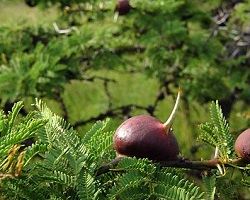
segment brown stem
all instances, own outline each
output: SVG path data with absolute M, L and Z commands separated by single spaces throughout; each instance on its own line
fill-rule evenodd
M 219 159 L 215 158 L 214 159 L 208 160 L 199 161 L 187 160 L 166 161 L 161 161 L 160 164 L 165 167 L 185 168 L 191 169 L 202 170 L 216 169 L 218 164 L 223 164 L 227 167 L 232 167 L 230 164 L 230 163 L 241 167 L 246 165 L 242 162 L 242 159 L 237 159 L 233 160 L 229 163 L 221 163 L 221 161 Z
M 161 161 L 159 162 L 161 166 L 166 167 L 183 168 L 201 170 L 199 171 L 207 170 L 216 169 L 218 164 L 224 164 L 226 168 L 227 167 L 232 167 L 236 166 L 241 167 L 246 167 L 246 164 L 242 159 L 238 158 L 226 163 L 220 163 L 222 162 L 218 159 L 215 159 L 199 161 L 185 160 L 181 159 L 172 161 Z M 96 172 L 96 176 L 98 176 L 102 174 L 107 173 L 116 167 L 117 167 L 118 163 L 125 157 L 117 157 L 112 161 L 100 167 Z
M 96 176 L 98 176 L 102 174 L 104 174 L 108 172 L 112 169 L 114 169 L 123 158 L 124 157 L 118 157 L 116 158 L 112 161 L 100 167 L 96 172 Z

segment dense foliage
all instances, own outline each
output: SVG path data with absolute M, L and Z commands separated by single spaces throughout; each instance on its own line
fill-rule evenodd
M 202 103 L 216 99 L 220 100 L 225 115 L 229 116 L 235 100 L 240 99 L 248 103 L 250 94 L 248 88 L 250 78 L 248 69 L 249 61 L 249 1 L 213 1 L 209 3 L 197 1 L 131 1 L 132 9 L 127 15 L 118 17 L 114 22 L 114 8 L 117 1 L 70 1 L 28 0 L 27 4 L 40 6 L 45 9 L 57 3 L 60 7 L 62 12 L 58 19 L 54 24 L 54 29 L 51 25 L 25 25 L 1 27 L 0 36 L 1 69 L 0 86 L 2 107 L 28 96 L 35 97 L 47 97 L 55 99 L 64 89 L 64 83 L 73 79 L 80 80 L 94 80 L 88 75 L 94 70 L 106 69 L 128 73 L 143 73 L 158 79 L 161 86 L 168 94 L 172 94 L 176 87 L 181 86 L 188 101 L 195 99 Z
M 16 103 L 7 115 L 1 112 L 0 121 L 1 138 L 0 143 L 1 148 L 0 155 L 1 184 L 0 189 L 2 199 L 118 199 L 202 199 L 206 198 L 213 199 L 217 196 L 228 199 L 232 196 L 239 197 L 240 193 L 236 193 L 236 188 L 239 187 L 240 181 L 230 180 L 230 191 L 218 186 L 222 184 L 229 184 L 222 177 L 229 173 L 236 173 L 228 169 L 229 165 L 236 169 L 241 169 L 245 175 L 240 184 L 250 185 L 249 172 L 250 168 L 249 164 L 244 164 L 233 155 L 232 139 L 230 134 L 228 125 L 222 113 L 219 104 L 211 103 L 211 115 L 212 123 L 202 125 L 201 140 L 206 144 L 216 147 L 215 158 L 219 161 L 212 164 L 213 160 L 200 162 L 179 160 L 171 167 L 167 167 L 171 161 L 161 163 L 146 159 L 126 158 L 120 158 L 119 163 L 113 164 L 108 162 L 115 159 L 116 155 L 112 147 L 113 132 L 106 132 L 105 127 L 109 121 L 99 121 L 82 137 L 64 120 L 55 114 L 41 101 L 37 100 L 34 105 L 35 109 L 26 116 L 18 119 L 18 115 L 23 106 L 22 102 Z M 205 189 L 201 188 L 200 184 L 195 184 L 184 174 L 188 173 L 185 164 L 191 163 L 192 168 L 203 169 L 202 179 L 204 183 Z M 26 139 L 35 138 L 35 142 L 30 146 L 24 146 Z M 181 167 L 181 170 L 174 167 Z
M 30 12 L 36 13 L 38 8 L 49 15 L 50 9 L 57 14 L 56 18 L 46 23 L 39 18 L 36 23 L 21 20 L 15 23 L 5 23 L 0 26 L 0 106 L 3 110 L 0 114 L 0 199 L 142 199 L 215 199 L 240 199 L 249 198 L 248 193 L 250 184 L 249 175 L 249 165 L 238 163 L 233 146 L 235 137 L 243 130 L 250 126 L 249 104 L 250 100 L 250 72 L 249 67 L 250 27 L 249 0 L 214 0 L 210 1 L 162 0 L 149 1 L 141 0 L 130 0 L 131 8 L 129 12 L 120 16 L 114 12 L 117 0 L 26 0 L 22 3 L 30 7 Z M 112 138 L 115 126 L 108 127 L 112 122 L 116 125 L 122 120 L 139 113 L 145 113 L 156 116 L 166 115 L 165 109 L 172 105 L 171 96 L 175 96 L 178 86 L 183 90 L 182 102 L 185 118 L 180 117 L 176 135 L 183 153 L 188 152 L 190 145 L 194 145 L 190 151 L 193 158 L 203 159 L 201 154 L 196 154 L 200 147 L 206 151 L 205 158 L 215 152 L 214 160 L 203 163 L 193 163 L 196 170 L 178 169 L 175 167 L 191 168 L 185 159 L 181 163 L 156 163 L 147 159 L 124 158 L 113 166 L 116 155 L 112 148 Z M 193 120 L 192 108 L 204 114 L 196 121 Z M 210 116 L 206 113 L 207 104 L 215 100 L 210 107 Z M 189 135 L 186 126 L 192 127 L 193 135 Z M 36 98 L 41 99 L 36 101 L 35 108 L 30 106 L 30 102 L 34 103 Z M 227 120 L 231 120 L 234 129 L 230 129 Z M 111 162 L 114 169 L 107 168 L 106 164 Z M 200 143 L 192 142 L 196 139 L 197 131 Z M 204 119 L 212 121 L 200 124 Z M 52 105 L 53 111 L 48 108 L 47 104 Z M 102 166 L 107 170 L 101 173 Z M 162 102 L 168 102 L 168 107 Z M 199 170 L 205 170 L 202 175 Z M 108 124 L 108 117 L 112 118 Z M 196 128 L 197 121 L 200 125 Z

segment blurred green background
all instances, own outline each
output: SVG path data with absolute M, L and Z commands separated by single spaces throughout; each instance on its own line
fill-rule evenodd
M 130 0 L 133 7 L 127 15 L 120 16 L 114 21 L 116 1 L 79 1 L 15 0 L 11 1 L 1 0 L 0 5 L 0 92 L 1 106 L 6 112 L 17 100 L 23 100 L 26 105 L 23 115 L 28 111 L 35 98 L 43 99 L 53 111 L 61 115 L 75 127 L 80 134 L 84 134 L 96 120 L 111 118 L 109 129 L 114 131 L 125 118 L 140 114 L 152 114 L 162 121 L 166 121 L 172 110 L 179 86 L 182 90 L 182 100 L 173 126 L 174 132 L 179 142 L 183 156 L 191 158 L 210 158 L 214 151 L 206 147 L 195 149 L 200 145 L 196 139 L 199 133 L 197 125 L 210 119 L 209 110 L 210 102 L 218 99 L 230 124 L 231 131 L 234 137 L 250 125 L 250 92 L 249 88 L 250 78 L 249 59 L 250 35 L 249 1 L 223 1 L 219 0 L 207 1 L 150 1 Z M 70 29 L 69 33 L 63 34 L 57 33 L 53 25 L 54 21 L 61 30 Z

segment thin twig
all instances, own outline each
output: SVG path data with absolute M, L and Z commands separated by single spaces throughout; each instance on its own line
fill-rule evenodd
M 102 166 L 97 170 L 96 175 L 97 176 L 102 175 L 100 174 L 104 174 L 108 172 L 112 169 L 114 169 L 123 158 L 124 157 L 118 157 L 116 158 L 112 161 Z
M 205 160 L 201 161 L 188 160 L 182 159 L 177 159 L 179 160 L 169 161 L 161 161 L 159 162 L 162 167 L 169 167 L 180 168 L 193 169 L 202 171 L 207 170 L 216 169 L 218 164 L 222 164 L 220 160 L 218 159 Z M 97 176 L 107 173 L 111 171 L 119 171 L 117 170 L 113 170 L 116 168 L 119 163 L 124 157 L 117 157 L 112 161 L 102 166 L 97 170 L 96 175 Z M 246 167 L 246 164 L 242 159 L 238 158 L 231 161 L 229 162 L 231 163 L 222 163 L 226 166 L 224 167 L 232 167 L 236 166 L 241 167 Z

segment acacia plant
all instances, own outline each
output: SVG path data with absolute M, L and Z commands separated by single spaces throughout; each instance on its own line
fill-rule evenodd
M 0 115 L 0 168 L 1 172 L 0 199 L 165 199 L 213 199 L 248 198 L 247 193 L 249 185 L 249 165 L 235 155 L 233 140 L 241 131 L 250 125 L 249 115 L 247 109 L 250 95 L 249 85 L 250 81 L 249 60 L 249 14 L 250 0 L 215 0 L 211 1 L 161 0 L 148 1 L 142 0 L 129 0 L 130 8 L 124 14 L 116 11 L 118 0 L 24 0 L 28 6 L 40 8 L 46 13 L 50 7 L 58 14 L 57 18 L 45 24 L 40 18 L 35 24 L 20 20 L 14 24 L 6 23 L 0 25 L 0 106 L 3 110 Z M 189 126 L 193 128 L 194 134 L 190 136 L 191 140 L 199 132 L 198 138 L 200 142 L 196 147 L 209 152 L 212 148 L 214 156 L 211 160 L 196 154 L 198 160 L 190 160 L 183 155 L 179 160 L 155 162 L 155 160 L 118 157 L 113 149 L 113 133 L 108 125 L 115 121 L 133 116 L 135 112 L 141 112 L 155 116 L 160 113 L 159 102 L 174 93 L 180 85 L 183 91 L 183 101 Z M 189 109 L 197 102 L 202 105 L 215 99 L 219 100 L 212 103 L 210 107 L 210 121 L 201 124 L 196 131 Z M 132 83 L 118 89 L 118 85 L 128 77 L 150 77 L 139 83 L 145 87 L 139 87 L 135 93 L 142 91 L 139 101 L 144 103 L 122 103 L 127 98 L 133 102 L 128 93 L 122 94 L 123 89 L 132 87 Z M 237 107 L 234 115 L 245 122 L 230 129 L 227 121 L 236 102 L 240 104 L 241 108 Z M 145 97 L 144 91 L 150 84 L 152 79 L 157 81 L 158 91 L 153 95 Z M 47 106 L 52 100 L 60 108 L 52 112 Z M 82 131 L 80 128 L 92 121 L 94 126 L 88 131 Z M 175 133 L 177 140 L 183 140 L 182 131 Z M 40 99 L 31 108 L 28 104 L 36 98 Z M 33 141 L 31 146 L 27 145 L 27 141 Z M 180 151 L 186 147 L 180 144 Z M 88 99 L 89 92 L 94 98 Z M 53 112 L 61 113 L 60 117 Z M 86 90 L 89 86 L 94 90 Z M 112 118 L 108 124 L 108 117 Z
M 240 158 L 236 157 L 234 150 L 234 140 L 230 134 L 230 130 L 218 102 L 212 102 L 210 111 L 211 115 L 211 121 L 200 125 L 200 132 L 199 140 L 205 144 L 213 147 L 216 155 L 210 160 L 189 160 L 183 156 L 175 161 L 156 161 L 145 158 L 139 159 L 132 157 L 117 157 L 113 147 L 113 139 L 114 131 L 106 132 L 105 127 L 110 120 L 97 121 L 89 131 L 82 137 L 62 118 L 53 113 L 41 100 L 36 100 L 33 111 L 29 112 L 26 117 L 19 117 L 19 113 L 23 106 L 22 102 L 15 103 L 11 111 L 6 114 L 2 111 L 0 117 L 0 147 L 0 178 L 1 182 L 0 189 L 1 199 L 85 199 L 177 199 L 228 199 L 240 197 L 239 187 L 250 188 L 250 181 L 249 177 L 250 165 Z M 201 179 L 193 180 L 188 175 L 191 169 L 200 172 Z M 36 141 L 30 146 L 24 145 L 25 140 L 32 138 Z M 236 178 L 232 175 L 240 170 L 243 176 Z

